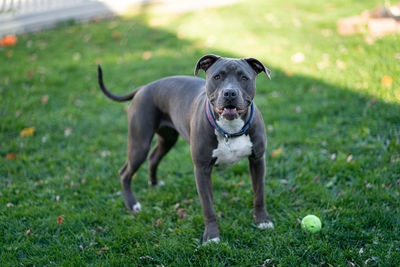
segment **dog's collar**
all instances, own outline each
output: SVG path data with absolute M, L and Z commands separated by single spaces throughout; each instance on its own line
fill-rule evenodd
M 205 109 L 207 118 L 212 127 L 216 129 L 219 133 L 225 137 L 225 139 L 242 136 L 247 130 L 249 127 L 251 122 L 252 122 L 254 114 L 254 102 L 251 103 L 251 111 L 249 120 L 247 122 L 242 128 L 239 132 L 233 133 L 229 133 L 223 130 L 217 123 L 211 110 L 211 105 L 209 101 L 210 100 L 207 100 Z

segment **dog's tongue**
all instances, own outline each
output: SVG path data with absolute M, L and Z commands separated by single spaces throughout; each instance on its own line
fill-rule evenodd
M 229 120 L 229 119 L 233 119 L 237 117 L 239 115 L 237 109 L 235 108 L 224 108 L 223 113 L 221 115 Z

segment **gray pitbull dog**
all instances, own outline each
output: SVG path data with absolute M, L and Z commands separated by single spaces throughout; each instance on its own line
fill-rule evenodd
M 261 114 L 253 102 L 256 93 L 255 80 L 258 73 L 265 72 L 270 79 L 270 71 L 261 62 L 254 58 L 233 59 L 220 57 L 215 55 L 206 55 L 199 59 L 195 68 L 195 76 L 201 68 L 206 72 L 206 80 L 200 78 L 187 76 L 174 76 L 161 79 L 138 88 L 134 91 L 124 96 L 117 96 L 108 91 L 103 83 L 101 66 L 98 66 L 98 81 L 101 89 L 110 99 L 121 102 L 133 99 L 128 110 L 128 138 L 127 161 L 119 171 L 126 208 L 131 211 L 137 212 L 141 211 L 141 206 L 132 192 L 131 185 L 132 176 L 145 160 L 149 152 L 153 136 L 157 137 L 156 146 L 149 156 L 149 184 L 157 185 L 157 167 L 160 161 L 175 144 L 180 134 L 190 145 L 191 155 L 194 166 L 194 172 L 197 188 L 203 211 L 205 226 L 203 237 L 203 242 L 218 242 L 220 237 L 215 211 L 213 205 L 212 181 L 211 175 L 214 165 L 232 165 L 244 157 L 248 157 L 251 178 L 254 195 L 254 220 L 260 229 L 273 228 L 273 224 L 265 208 L 264 193 L 266 137 L 264 122 Z

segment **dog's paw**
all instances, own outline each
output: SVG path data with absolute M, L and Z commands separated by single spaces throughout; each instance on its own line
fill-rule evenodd
M 160 180 L 154 183 L 150 181 L 148 183 L 149 185 L 154 187 L 163 186 L 165 185 L 165 182 L 162 180 Z
M 271 222 L 263 222 L 258 224 L 257 227 L 257 228 L 262 229 L 272 229 L 274 228 L 274 224 L 270 221 Z
M 203 242 L 203 244 L 201 245 L 205 246 L 211 244 L 218 244 L 220 242 L 220 238 L 218 237 L 214 238 L 213 238 L 206 240 L 208 241 Z
M 141 210 L 141 204 L 138 202 L 132 206 L 132 212 L 137 213 L 139 213 Z

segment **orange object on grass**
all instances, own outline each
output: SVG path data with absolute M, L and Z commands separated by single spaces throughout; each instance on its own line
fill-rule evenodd
M 16 44 L 17 42 L 17 37 L 14 35 L 9 35 L 5 36 L 5 37 L 1 39 L 1 45 L 4 46 L 12 46 Z
M 381 81 L 381 85 L 386 86 L 391 86 L 393 82 L 393 80 L 391 76 L 386 75 L 386 76 L 383 77 Z

